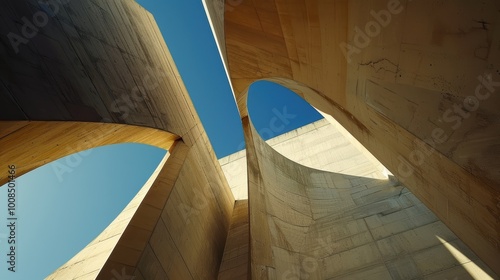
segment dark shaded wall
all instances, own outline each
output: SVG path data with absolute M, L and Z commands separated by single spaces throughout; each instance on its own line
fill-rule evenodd
M 1 23 L 1 89 L 0 118 L 6 120 L 34 120 L 101 121 L 149 126 L 167 130 L 179 135 L 183 134 L 182 128 L 193 125 L 196 120 L 192 115 L 179 116 L 165 105 L 178 107 L 183 112 L 189 111 L 189 98 L 175 66 L 152 15 L 133 1 L 115 0 L 111 1 L 63 1 L 66 5 L 53 0 L 49 6 L 33 1 L 4 1 L 0 10 Z

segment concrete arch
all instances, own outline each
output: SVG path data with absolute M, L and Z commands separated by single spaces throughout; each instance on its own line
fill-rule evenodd
M 127 206 L 95 239 L 48 277 L 48 279 L 73 278 L 83 275 L 110 279 L 109 275 L 113 275 L 113 269 L 121 274 L 122 267 L 133 270 L 133 266 L 126 266 L 134 256 L 136 262 L 146 246 L 148 238 L 153 231 L 159 217 L 159 212 L 152 214 L 153 209 L 162 207 L 168 198 L 169 193 L 174 183 L 167 179 L 178 174 L 179 166 L 171 162 L 182 160 L 186 155 L 187 147 L 178 136 L 158 129 L 113 123 L 69 122 L 33 121 L 0 121 L 0 146 L 7 148 L 0 156 L 0 162 L 16 165 L 16 176 L 18 177 L 45 164 L 66 156 L 73 156 L 77 160 L 73 162 L 66 162 L 58 175 L 63 179 L 64 173 L 78 167 L 79 162 L 85 159 L 85 151 L 89 149 L 110 144 L 127 143 L 140 143 L 155 146 L 169 151 L 151 177 Z M 131 254 L 126 263 L 121 259 L 117 259 L 124 247 L 130 246 L 130 242 L 134 244 L 135 253 L 128 250 L 127 254 Z M 1 178 L 0 184 L 7 182 L 7 178 Z M 174 157 L 168 162 L 169 155 Z M 178 146 L 179 151 L 173 149 Z
M 452 252 L 443 252 L 444 241 L 464 252 L 486 272 L 478 270 L 472 272 L 459 264 L 453 268 L 453 273 L 467 277 L 495 277 L 493 272 L 474 256 L 441 221 L 395 178 L 384 180 L 314 169 L 300 164 L 281 154 L 262 139 L 251 121 L 251 111 L 244 121 L 247 149 L 250 225 L 250 273 L 253 279 L 328 279 L 338 277 L 348 279 L 357 279 L 369 276 L 379 279 L 393 279 L 403 275 L 410 278 L 425 275 L 407 266 L 401 266 L 400 261 L 402 257 L 420 268 L 426 267 L 419 255 L 425 250 L 441 251 L 439 258 L 445 263 L 456 261 Z M 445 277 L 440 272 L 447 267 L 443 267 L 436 270 L 427 270 L 425 276 Z M 301 86 L 300 92 L 315 93 Z M 377 165 L 372 165 L 373 172 L 377 172 Z M 413 241 L 412 233 L 420 237 Z M 402 244 L 406 242 L 416 244 L 408 246 Z M 407 203 L 408 197 L 413 202 Z
M 478 108 L 474 98 L 484 100 L 488 94 L 484 89 L 496 90 L 498 63 L 498 3 L 488 0 L 481 6 L 471 1 L 370 1 L 276 0 L 272 1 L 232 1 L 216 27 L 225 26 L 223 41 L 230 77 L 245 125 L 247 141 L 256 152 L 248 153 L 250 181 L 253 191 L 272 179 L 267 169 L 261 175 L 260 166 L 275 161 L 262 156 L 264 148 L 252 134 L 242 93 L 253 80 L 283 76 L 286 83 L 304 85 L 310 102 L 335 118 L 396 175 L 487 263 L 498 273 L 500 199 L 498 169 L 498 95 L 491 94 Z M 7 0 L 0 4 L 3 23 L 1 31 L 0 59 L 5 66 L 0 73 L 0 112 L 2 120 L 92 122 L 103 120 L 169 131 L 183 138 L 165 164 L 176 172 L 170 173 L 162 169 L 142 202 L 125 230 L 105 260 L 93 255 L 56 272 L 72 278 L 94 278 L 109 279 L 125 273 L 140 278 L 174 278 L 189 279 L 216 278 L 233 212 L 234 199 L 214 155 L 212 148 L 161 34 L 152 16 L 134 1 L 81 0 L 59 5 L 57 0 L 42 8 L 37 0 L 25 0 L 13 4 Z M 458 126 L 452 137 L 433 150 L 424 140 L 440 126 L 439 118 L 457 103 L 475 111 Z M 273 237 L 269 233 L 252 241 L 253 258 L 262 256 L 251 276 L 273 276 L 273 264 L 266 241 Z M 9 40 L 9 34 L 23 34 L 20 17 L 33 18 L 33 12 L 57 14 L 16 47 Z M 257 209 L 265 209 L 267 201 L 262 192 L 250 196 Z M 360 30 L 366 33 L 366 26 L 373 28 L 369 43 L 362 44 Z M 254 214 L 250 224 L 268 226 L 264 216 Z M 382 11 L 391 13 L 390 24 L 386 19 L 375 28 Z M 350 44 L 354 53 L 344 52 Z M 18 146 L 11 142 L 5 149 Z M 445 22 L 441 14 L 451 17 Z
M 487 272 L 471 271 L 457 263 L 451 274 L 472 278 L 495 277 L 493 272 L 478 260 L 444 224 L 410 192 L 396 180 L 381 180 L 313 169 L 297 164 L 280 154 L 259 137 L 250 120 L 245 126 L 248 141 L 247 153 L 249 168 L 250 250 L 251 279 L 328 279 L 337 277 L 348 279 L 371 277 L 378 279 L 393 279 L 403 275 L 409 278 L 425 276 L 430 277 L 444 277 L 441 270 L 451 268 L 445 265 L 433 270 L 428 268 L 421 256 L 427 251 L 439 252 L 439 258 L 443 264 L 456 262 L 452 253 L 445 251 L 443 241 L 457 248 Z M 401 265 L 402 258 L 412 265 Z M 425 271 L 421 273 L 412 264 Z
M 177 135 L 151 128 L 119 124 L 105 123 L 64 122 L 36 121 L 0 121 L 0 146 L 5 148 L 0 157 L 0 162 L 17 165 L 17 176 L 21 176 L 26 173 L 43 165 L 69 155 L 82 152 L 95 147 L 126 142 L 146 144 L 169 150 L 173 147 L 176 140 L 180 139 Z M 1 177 L 0 185 L 6 184 L 7 178 Z M 74 168 L 73 164 L 68 164 L 68 168 Z
M 0 123 L 0 142 L 2 149 L 1 164 L 11 162 L 21 167 L 20 172 L 26 172 L 48 161 L 97 145 L 125 141 L 136 141 L 168 148 L 171 153 L 143 189 L 142 198 L 132 201 L 129 209 L 118 218 L 118 224 L 102 234 L 111 238 L 98 238 L 73 259 L 54 272 L 50 277 L 58 279 L 111 279 L 126 275 L 144 279 L 179 277 L 185 279 L 216 278 L 221 260 L 234 205 L 234 200 L 207 136 L 175 64 L 152 15 L 134 1 L 110 0 L 55 1 L 40 4 L 37 0 L 24 0 L 17 2 L 1 2 L 0 13 L 5 24 L 0 31 L 0 59 L 2 63 L 0 74 L 0 119 L 7 122 Z M 27 23 L 35 17 L 49 19 L 43 22 Z M 22 26 L 36 23 L 35 28 Z M 98 134 L 100 139 L 92 143 Z
M 499 23 L 496 14 L 498 3 L 491 1 L 485 4 L 487 9 L 468 2 L 445 1 L 432 6 L 427 2 L 373 1 L 367 4 L 363 1 L 275 1 L 246 1 L 224 13 L 224 33 L 218 39 L 225 42 L 228 70 L 242 116 L 246 117 L 245 89 L 255 80 L 279 77 L 293 89 L 295 83 L 308 86 L 306 100 L 334 117 L 394 174 L 491 267 L 499 273 L 497 261 L 500 257 L 499 237 L 500 197 L 497 157 L 497 143 L 500 138 L 497 119 L 498 96 L 488 94 L 487 84 L 497 84 L 499 61 L 495 44 L 477 38 L 494 37 Z M 471 113 L 460 119 L 453 113 L 456 120 L 452 128 L 444 120 L 456 106 L 468 108 Z M 494 28 L 476 30 L 472 21 L 477 17 L 486 19 Z M 456 30 L 461 26 L 473 31 L 467 36 L 450 35 L 443 30 Z M 471 50 L 486 46 L 485 56 L 477 57 Z M 478 107 L 475 100 L 485 97 L 490 98 Z M 381 22 L 380 14 L 391 15 Z M 450 16 L 449 10 L 462 11 Z M 424 25 L 420 18 L 430 18 Z M 374 27 L 368 36 L 365 29 Z M 498 90 L 490 85 L 490 93 Z M 443 20 L 442 14 L 450 17 Z
M 367 176 L 380 179 L 387 178 L 387 169 L 372 155 L 344 128 L 332 117 L 317 108 L 329 109 L 328 104 L 332 104 L 327 99 L 320 95 L 310 88 L 293 80 L 276 78 L 270 78 L 259 80 L 272 82 L 290 90 L 292 94 L 296 94 L 321 115 L 325 118 L 324 123 L 324 127 L 316 127 L 319 123 L 314 123 L 281 136 L 271 139 L 265 140 L 275 149 L 284 156 L 297 163 L 308 167 L 332 172 L 345 173 L 358 176 Z M 303 136 L 302 130 L 304 134 L 313 133 L 317 133 L 323 140 L 320 147 L 310 147 L 298 139 Z M 282 138 L 293 137 L 294 149 L 280 149 L 281 146 L 287 146 Z M 278 130 L 274 128 L 272 123 L 271 123 L 265 128 L 275 134 L 279 134 L 284 129 Z M 327 158 L 326 153 L 338 159 L 336 163 Z M 328 130 L 332 132 L 328 136 L 321 134 Z M 249 95 L 250 87 L 245 91 L 245 96 Z M 258 131 L 261 137 L 262 128 L 261 126 Z M 251 112 L 248 112 L 249 119 L 252 119 Z M 365 168 L 360 168 L 359 164 L 365 165 Z M 297 133 L 301 136 L 291 136 Z M 302 144 L 302 146 L 295 146 L 298 144 Z M 312 102 L 317 106 L 312 106 Z M 315 143 L 320 143 L 318 139 Z M 316 149 L 314 152 L 308 152 Z
M 152 266 L 151 251 L 164 250 L 165 245 L 150 245 L 152 235 L 162 229 L 170 228 L 162 223 L 162 210 L 170 204 L 168 213 L 181 216 L 182 220 L 175 222 L 182 228 L 185 219 L 193 215 L 195 220 L 202 219 L 204 215 L 195 215 L 198 211 L 207 207 L 212 203 L 226 203 L 230 208 L 234 202 L 228 189 L 221 193 L 217 186 L 222 183 L 223 177 L 216 178 L 217 174 L 212 175 L 209 182 L 205 182 L 201 185 L 195 181 L 190 183 L 198 186 L 196 191 L 203 196 L 197 198 L 198 205 L 193 205 L 189 198 L 179 198 L 179 184 L 189 182 L 190 172 L 195 168 L 199 174 L 205 174 L 205 170 L 211 165 L 200 166 L 201 162 L 209 163 L 210 159 L 206 157 L 205 145 L 209 142 L 205 134 L 200 135 L 200 142 L 190 147 L 178 136 L 158 129 L 152 128 L 110 123 L 39 121 L 0 121 L 0 145 L 6 149 L 0 157 L 1 162 L 15 164 L 18 176 L 59 158 L 76 153 L 84 157 L 84 151 L 90 148 L 116 143 L 131 142 L 153 145 L 169 151 L 157 169 L 135 197 L 113 222 L 97 237 L 77 254 L 48 277 L 48 279 L 74 279 L 80 277 L 90 277 L 98 279 L 110 279 L 119 275 L 149 275 L 144 266 Z M 221 232 L 209 230 L 208 232 L 217 242 L 212 245 L 219 250 L 218 254 L 222 254 L 223 244 L 226 232 Z M 205 262 L 216 274 L 219 260 L 217 256 L 211 260 L 215 263 Z M 179 270 L 166 270 L 162 273 L 176 275 Z M 183 249 L 177 252 L 179 258 L 190 250 Z M 198 264 L 192 271 L 207 269 Z M 205 184 L 212 185 L 215 189 L 205 189 Z M 190 234 L 198 235 L 199 231 L 193 230 Z M 173 192 L 176 197 L 168 199 Z M 68 168 L 78 168 L 70 164 Z M 207 242 L 203 237 L 199 242 Z M 193 262 L 185 266 L 197 265 Z M 221 217 L 212 217 L 216 220 Z M 170 235 L 162 235 L 163 238 Z
M 46 279 L 56 279 L 67 278 L 72 279 L 80 277 L 98 279 L 111 279 L 120 275 L 138 275 L 139 262 L 147 255 L 151 238 L 161 217 L 161 210 L 167 202 L 175 184 L 175 179 L 179 174 L 189 149 L 182 141 L 176 141 L 174 149 L 167 153 L 151 176 L 119 215 L 92 241 L 78 253 L 49 275 Z

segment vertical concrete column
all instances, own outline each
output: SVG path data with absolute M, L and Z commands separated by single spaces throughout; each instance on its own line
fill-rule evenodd
M 250 254 L 249 249 L 249 223 L 248 200 L 240 200 L 236 201 L 225 247 L 224 254 L 220 269 L 218 278 L 219 280 L 250 279 L 249 270 L 250 263 L 249 258 Z

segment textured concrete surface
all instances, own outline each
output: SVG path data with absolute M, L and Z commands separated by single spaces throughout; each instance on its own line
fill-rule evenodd
M 205 132 L 166 45 L 152 15 L 134 1 L 126 0 L 40 1 L 25 0 L 21 1 L 4 1 L 0 5 L 0 120 L 13 122 L 1 122 L 0 127 L 2 150 L 10 151 L 0 159 L 22 164 L 25 172 L 65 155 L 100 145 L 126 141 L 135 141 L 170 148 L 170 156 L 159 170 L 158 176 L 146 186 L 143 196 L 132 201 L 133 208 L 125 212 L 100 236 L 50 276 L 56 279 L 111 279 L 124 274 L 133 275 L 140 279 L 213 279 L 217 277 L 234 205 L 234 200 Z
M 323 119 L 304 126 L 273 138 L 266 141 L 275 150 L 287 158 L 295 162 L 305 166 L 326 171 L 336 172 L 351 175 L 381 179 L 386 179 L 388 175 L 386 168 L 377 160 L 351 135 L 337 122 L 333 119 Z M 232 192 L 235 199 L 248 199 L 248 193 L 246 151 L 243 150 L 220 159 L 219 160 Z
M 85 157 L 85 151 L 94 147 L 127 142 L 151 145 L 170 150 L 178 136 L 167 132 L 151 128 L 118 124 L 84 122 L 86 123 L 43 121 L 0 121 L 0 147 L 8 147 L 0 153 L 0 163 L 12 163 L 17 165 L 17 174 L 20 176 L 40 166 L 66 156 L 77 153 L 73 157 L 67 160 L 61 168 L 59 173 L 61 180 L 69 170 L 76 168 Z M 2 177 L 0 181 L 0 185 L 5 184 L 7 179 Z
M 249 171 L 250 246 L 252 279 L 367 279 L 430 279 L 442 277 L 463 277 L 467 279 L 498 279 L 495 273 L 489 268 L 445 225 L 418 199 L 404 186 L 396 180 L 385 180 L 314 169 L 296 163 L 282 155 L 270 145 L 262 140 L 249 121 L 244 123 L 247 140 L 252 141 L 247 147 Z M 353 156 L 352 161 L 343 163 L 355 171 L 357 157 Z M 361 172 L 365 172 L 363 165 L 359 165 Z
M 199 145 L 185 150 L 184 158 L 178 157 L 178 174 L 172 173 L 171 169 L 167 168 L 165 174 L 169 179 L 173 186 L 166 201 L 158 212 L 160 217 L 154 225 L 154 229 L 143 254 L 139 260 L 134 274 L 140 279 L 216 279 L 219 270 L 233 209 L 234 200 L 228 188 L 226 193 L 221 187 L 222 183 L 218 173 L 210 173 L 213 167 L 205 163 L 210 162 L 204 146 Z M 208 174 L 205 176 L 193 176 L 193 174 Z M 204 141 L 208 144 L 208 139 L 204 137 Z
M 250 238 L 249 233 L 249 223 L 248 200 L 236 200 L 233 214 L 227 240 L 225 246 L 223 258 L 219 272 L 218 280 L 229 279 L 227 280 L 240 279 L 250 279 L 249 268 L 249 242 Z
M 39 143 L 48 143 L 40 129 L 33 121 L 66 121 L 67 126 L 55 124 L 54 141 L 64 149 L 89 125 L 82 122 L 110 122 L 103 134 L 124 139 L 131 130 L 118 128 L 118 124 L 142 126 L 169 132 L 142 139 L 151 143 L 177 140 L 163 165 L 130 210 L 78 255 L 53 273 L 52 278 L 110 279 L 123 272 L 139 279 L 213 279 L 228 273 L 243 275 L 247 257 L 251 279 L 350 279 L 357 278 L 402 279 L 483 278 L 487 275 L 475 276 L 481 266 L 491 277 L 496 277 L 457 237 L 499 274 L 500 165 L 497 160 L 499 134 L 497 85 L 499 57 L 498 1 L 368 1 L 286 0 L 206 2 L 209 13 L 220 15 L 212 20 L 224 56 L 244 125 L 247 148 L 249 244 L 245 244 L 245 204 L 235 204 L 233 195 L 152 15 L 132 0 L 90 0 L 42 3 L 32 0 L 1 2 L 0 7 L 0 119 L 15 121 L 0 124 L 2 148 L 39 153 L 44 145 L 17 142 L 18 132 L 26 133 Z M 268 79 L 289 87 L 327 115 L 332 116 L 411 190 L 396 182 L 372 177 L 381 170 L 371 160 L 359 162 L 375 168 L 363 170 L 364 177 L 303 167 L 280 154 L 258 137 L 248 117 L 246 106 L 247 86 L 257 79 Z M 69 153 L 41 154 L 26 170 Z M 13 158 L 30 164 L 28 153 L 19 152 Z M 392 16 L 380 20 L 382 10 Z M 371 34 L 364 42 L 360 31 Z
M 337 120 L 398 178 L 493 269 L 500 273 L 499 221 L 500 213 L 499 141 L 500 137 L 498 107 L 500 101 L 497 93 L 500 79 L 499 26 L 499 2 L 495 0 L 478 2 L 470 0 L 378 1 L 274 0 L 270 1 L 245 1 L 231 11 L 224 14 L 224 34 L 229 72 L 242 117 L 247 116 L 246 99 L 248 85 L 257 80 L 265 79 L 277 82 L 295 91 L 314 106 Z

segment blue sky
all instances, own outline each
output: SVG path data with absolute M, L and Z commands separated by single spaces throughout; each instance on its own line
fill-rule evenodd
M 17 183 L 18 195 L 18 271 L 14 274 L 7 271 L 5 261 L 0 262 L 0 279 L 41 279 L 63 264 L 92 240 L 107 226 L 128 203 L 155 169 L 166 151 L 151 146 L 135 144 L 122 144 L 97 148 L 81 156 L 81 163 L 70 173 L 65 173 L 62 182 L 58 179 L 53 167 L 54 163 L 43 166 L 19 178 Z M 218 158 L 231 154 L 244 147 L 243 135 L 239 116 L 201 0 L 174 1 L 170 0 L 138 0 L 137 2 L 153 13 L 184 81 Z M 295 94 L 278 85 L 262 81 L 251 86 L 249 97 L 250 117 L 263 137 L 268 139 L 321 118 L 314 110 Z M 1 187 L 0 192 L 0 221 L 6 221 L 6 187 Z M 5 241 L 6 227 L 2 226 L 0 230 L 0 260 L 6 260 L 7 245 Z M 59 163 L 66 162 L 64 157 Z
M 202 4 L 201 0 L 186 0 L 182 1 L 162 0 L 138 0 L 137 2 L 153 14 L 166 42 L 188 91 L 210 139 L 218 158 L 232 154 L 244 140 L 239 116 L 217 47 Z
M 1 210 L 0 217 L 2 224 L 0 231 L 0 250 L 2 257 L 0 268 L 0 279 L 42 279 L 77 253 L 105 229 L 130 201 L 150 176 L 165 154 L 165 150 L 151 146 L 140 144 L 118 144 L 96 148 L 80 154 L 68 156 L 75 164 L 70 173 L 66 173 L 59 178 L 53 167 L 54 163 L 45 165 L 32 171 L 16 180 L 16 218 L 16 242 L 17 254 L 16 263 L 17 271 L 13 273 L 7 270 L 6 257 L 7 248 L 5 223 L 7 214 L 5 203 L 7 199 L 7 186 L 0 187 Z M 59 164 L 67 166 L 67 157 L 55 161 Z
M 261 137 L 265 140 L 272 138 L 289 131 L 323 118 L 317 111 L 299 96 L 287 88 L 269 81 L 257 81 L 250 86 L 247 103 L 249 115 L 251 120 Z
M 203 124 L 218 158 L 228 155 L 244 148 L 243 134 L 238 112 L 209 23 L 204 9 L 201 0 L 168 1 L 164 0 L 136 0 L 140 4 L 153 14 L 167 44 Z M 309 110 L 312 108 L 300 98 L 285 88 L 268 82 L 262 82 L 261 84 L 251 87 L 250 96 L 254 93 L 258 93 L 256 101 L 259 105 L 256 113 L 250 115 L 254 118 L 259 118 L 265 128 L 274 116 L 274 110 L 282 110 L 283 106 L 290 106 L 299 117 L 291 120 L 280 134 L 318 119 L 318 112 Z M 280 95 L 286 94 L 287 99 Z

